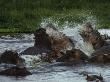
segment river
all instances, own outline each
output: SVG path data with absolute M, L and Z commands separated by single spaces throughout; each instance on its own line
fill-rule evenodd
M 59 63 L 57 63 L 47 64 L 44 63 L 40 65 L 31 69 L 29 67 L 29 69 L 33 74 L 34 75 L 30 75 L 22 78 L 18 78 L 6 76 L 0 76 L 0 82 L 87 82 L 85 78 L 87 77 L 80 73 L 87 72 L 89 74 L 99 74 L 99 75 L 101 74 L 104 78 L 105 82 L 110 82 L 110 65 L 96 65 L 88 64 L 84 63 L 86 64 L 70 65 L 69 66 Z M 22 37 L 24 38 L 14 36 L 14 37 L 9 36 L 11 35 L 1 35 L 0 40 L 0 53 L 1 53 L 8 49 L 9 50 L 15 50 L 19 53 L 29 47 L 33 46 L 34 44 L 34 35 L 32 34 L 22 34 Z M 106 30 L 102 29 L 104 30 L 99 30 L 100 33 L 103 34 L 107 33 L 110 34 L 110 31 Z

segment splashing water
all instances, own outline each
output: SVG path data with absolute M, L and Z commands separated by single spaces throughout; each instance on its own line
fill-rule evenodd
M 80 30 L 79 32 L 80 28 L 79 30 L 80 27 L 83 28 L 80 26 L 74 28 L 70 29 L 72 28 L 67 28 L 62 31 L 62 32 L 68 36 L 72 36 L 72 40 L 75 41 L 75 43 L 74 41 L 75 47 L 76 49 L 80 49 L 82 51 L 88 56 L 90 56 L 90 54 L 94 52 L 93 46 L 89 43 L 84 41 L 80 34 Z
M 94 51 L 92 44 L 89 43 L 83 40 L 82 35 L 81 37 L 80 33 L 83 29 L 83 25 L 88 22 L 92 22 L 91 23 L 94 29 L 95 27 L 96 21 L 97 20 L 92 17 L 87 17 L 87 20 L 82 23 L 84 24 L 71 23 L 73 22 L 69 23 L 70 22 L 66 21 L 61 25 L 58 24 L 61 22 L 57 21 L 54 21 L 50 18 L 49 17 L 46 21 L 46 19 L 41 23 L 41 27 L 46 27 L 47 24 L 51 23 L 56 27 L 57 27 L 58 30 L 64 34 L 72 39 L 75 45 L 76 50 L 77 49 L 80 49 L 82 51 L 88 56 L 90 57 L 90 56 Z M 52 33 L 55 35 L 57 35 L 57 33 Z M 48 31 L 51 32 L 53 31 Z

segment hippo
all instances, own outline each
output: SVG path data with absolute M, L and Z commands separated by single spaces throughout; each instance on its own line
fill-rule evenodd
M 36 31 L 34 34 L 35 36 L 35 42 L 34 46 L 39 47 L 39 48 L 42 47 L 49 49 L 51 49 L 51 41 L 49 35 L 47 34 L 45 29 L 44 28 L 40 28 L 37 30 Z
M 94 31 L 90 33 L 89 36 L 89 40 L 88 40 L 93 46 L 95 50 L 100 48 L 104 46 L 105 44 L 105 42 L 97 31 Z
M 25 67 L 21 67 L 15 66 L 16 67 L 12 67 L 8 69 L 0 71 L 0 75 L 9 76 L 16 76 L 17 77 L 22 76 L 23 77 L 28 75 L 32 75 L 32 73 L 28 71 Z
M 47 26 L 43 28 L 43 27 L 36 30 L 35 34 L 34 32 L 35 37 L 35 41 L 34 46 L 27 49 L 22 52 L 21 53 L 21 54 L 30 55 L 35 55 L 45 53 L 49 53 L 56 50 L 59 50 L 59 52 L 62 51 L 69 50 L 67 49 L 72 49 L 74 46 L 73 42 L 66 36 L 62 33 L 57 30 L 54 26 L 51 25 L 53 24 L 48 24 Z
M 66 54 L 63 54 L 65 53 L 58 51 L 60 50 L 52 50 L 51 52 L 47 53 L 45 53 L 41 54 L 41 58 L 43 61 L 51 63 L 55 60 L 56 62 L 57 58 L 60 58 L 61 57 Z
M 97 49 L 102 48 L 100 47 L 104 46 L 105 42 L 101 35 L 100 34 L 96 29 L 93 29 L 92 25 L 89 23 L 87 23 L 84 27 L 82 32 L 79 34 L 83 37 L 84 41 L 86 41 L 92 44 L 94 49 L 96 50 Z
M 83 61 L 88 60 L 88 56 L 85 55 L 81 50 L 77 49 L 73 49 L 71 50 L 67 50 L 65 55 L 64 55 L 56 60 L 56 61 L 61 62 L 71 62 L 74 61 L 72 62 L 77 61 Z
M 103 63 L 110 63 L 110 45 L 106 46 L 104 46 L 97 50 L 93 53 L 92 54 L 90 60 L 90 62 Z
M 45 26 L 46 32 L 49 36 L 51 39 L 52 47 L 53 51 L 55 49 L 56 51 L 56 49 L 60 51 L 69 50 L 73 48 L 74 46 L 74 44 L 71 39 L 61 32 L 57 30 L 59 29 L 56 29 L 54 25 L 50 23 L 51 24 L 47 24 L 46 28 Z
M 91 81 L 100 82 L 104 82 L 104 80 L 102 76 L 100 75 L 101 76 L 97 75 L 88 75 L 87 74 L 86 79 L 88 82 Z
M 5 52 L 1 54 L 0 59 L 0 63 L 4 63 L 11 64 L 19 65 L 23 64 L 23 63 L 25 60 L 21 58 L 19 54 L 15 51 L 10 50 L 6 50 Z
M 34 34 L 35 37 L 35 41 L 34 46 L 28 48 L 19 54 L 31 55 L 35 55 L 39 54 L 46 53 L 52 50 L 50 37 L 48 35 L 46 32 L 47 31 L 43 28 L 39 28 L 39 30 L 38 28 Z

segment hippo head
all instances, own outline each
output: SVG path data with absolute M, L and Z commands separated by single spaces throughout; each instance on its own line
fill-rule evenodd
M 90 22 L 89 22 L 85 24 L 83 30 L 87 32 L 90 32 L 94 30 Z
M 51 48 L 51 41 L 48 34 L 47 34 L 45 29 L 43 28 L 39 28 L 39 30 L 38 28 L 34 34 L 35 36 L 35 42 L 34 46 L 41 47 Z
M 104 44 L 105 43 L 100 34 L 97 30 L 93 29 L 92 25 L 89 23 L 87 23 L 84 27 L 84 28 L 81 33 L 80 33 L 82 37 L 84 40 L 85 41 L 91 43 L 89 44 L 93 44 L 92 45 L 95 50 L 101 48 Z

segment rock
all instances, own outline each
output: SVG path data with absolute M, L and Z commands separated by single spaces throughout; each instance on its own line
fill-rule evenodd
M 12 64 L 19 65 L 23 64 L 24 61 L 17 52 L 8 50 L 5 51 L 5 52 L 1 54 L 0 58 L 0 62 L 3 63 Z
M 83 52 L 78 49 L 74 49 L 72 50 L 68 50 L 66 51 L 66 55 L 64 55 L 56 60 L 59 62 L 66 62 L 77 61 L 81 61 L 79 60 L 83 61 L 88 60 L 88 58 Z
M 91 59 L 90 60 L 91 62 L 102 63 L 109 63 L 110 61 L 110 45 L 106 46 L 105 46 L 97 50 L 91 55 Z
M 16 76 L 16 77 L 20 76 L 24 76 L 31 75 L 31 72 L 27 71 L 28 70 L 24 67 L 21 68 L 16 66 L 14 67 L 12 67 L 8 69 L 1 71 L 0 70 L 0 75 L 11 76 Z

